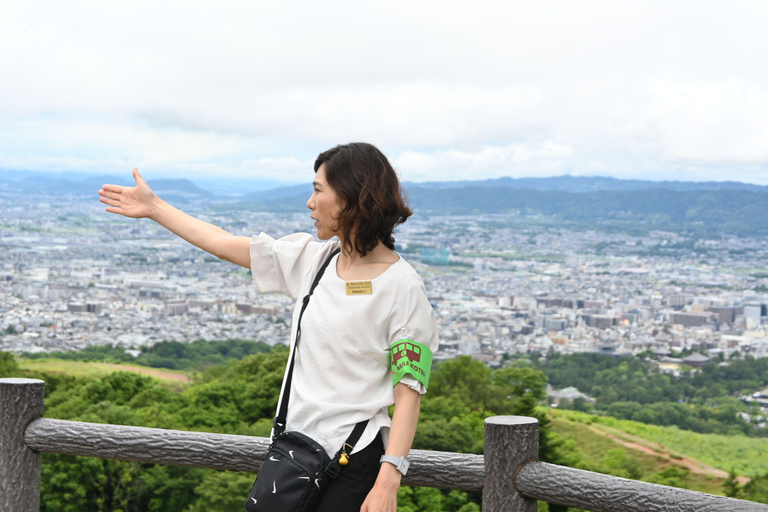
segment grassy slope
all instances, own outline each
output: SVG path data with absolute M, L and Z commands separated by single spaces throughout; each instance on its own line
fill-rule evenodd
M 671 467 L 686 467 L 679 460 L 673 459 L 662 453 L 655 453 L 651 454 L 626 446 L 619 440 L 609 437 L 598 432 L 589 425 L 563 417 L 554 417 L 552 426 L 554 430 L 565 438 L 574 440 L 581 456 L 579 467 L 587 470 L 605 472 L 611 474 L 616 472 L 606 466 L 610 456 L 618 451 L 622 451 L 635 467 L 639 474 L 635 475 L 619 474 L 618 476 L 626 477 L 631 476 L 641 480 L 648 480 L 652 475 Z M 691 472 L 685 481 L 685 487 L 692 490 L 714 494 L 722 495 L 725 477 Z
M 79 377 L 99 378 L 110 373 L 118 371 L 130 371 L 144 374 L 158 379 L 162 381 L 171 381 L 184 383 L 191 381 L 186 372 L 166 369 L 158 369 L 124 364 L 118 365 L 109 363 L 93 362 L 72 361 L 56 359 L 41 359 L 37 360 L 21 359 L 18 362 L 21 370 L 49 373 L 57 373 Z
M 727 472 L 734 468 L 738 475 L 755 476 L 768 472 L 768 439 L 695 433 L 672 427 L 662 427 L 606 417 L 599 417 L 573 411 L 553 411 L 556 430 L 570 439 L 574 439 L 586 459 L 594 462 L 599 460 L 601 451 L 606 454 L 604 443 L 611 440 L 617 446 L 629 444 L 639 445 L 637 449 L 632 449 L 633 454 L 651 455 L 640 451 L 641 448 L 672 463 L 684 460 L 704 470 L 709 467 L 714 471 L 708 471 L 715 475 L 718 471 Z M 591 447 L 594 436 L 602 437 L 603 441 L 595 443 L 595 449 Z M 590 452 L 595 452 L 592 459 L 586 455 Z

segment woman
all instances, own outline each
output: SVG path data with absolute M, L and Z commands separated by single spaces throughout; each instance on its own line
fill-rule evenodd
M 406 457 L 412 444 L 418 419 L 421 395 L 426 391 L 429 367 L 423 368 L 438 344 L 434 315 L 422 281 L 410 265 L 394 252 L 393 229 L 412 214 L 403 200 L 397 175 L 385 156 L 371 144 L 355 143 L 335 147 L 317 156 L 312 194 L 307 203 L 320 240 L 327 241 L 336 236 L 341 242 L 316 242 L 309 234 L 295 234 L 276 240 L 263 233 L 252 238 L 235 236 L 215 226 L 187 215 L 156 197 L 134 168 L 135 187 L 105 185 L 99 193 L 109 212 L 137 218 L 149 217 L 194 245 L 218 257 L 251 269 L 256 286 L 263 292 L 282 292 L 296 299 L 305 296 L 320 266 L 339 245 L 342 251 L 332 259 L 301 320 L 301 342 L 297 350 L 286 429 L 301 432 L 318 441 L 330 455 L 338 451 L 357 422 L 370 420 L 350 456 L 349 463 L 325 490 L 316 512 L 396 511 L 396 498 Z M 291 343 L 295 343 L 298 307 L 294 312 Z M 397 351 L 398 364 L 392 364 L 391 352 Z M 386 408 L 395 403 L 391 421 Z M 422 355 L 422 370 L 417 362 Z

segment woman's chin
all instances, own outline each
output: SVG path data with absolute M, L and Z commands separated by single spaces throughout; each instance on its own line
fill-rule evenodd
M 327 241 L 333 239 L 333 238 L 338 236 L 338 234 L 336 233 L 331 233 L 325 232 L 318 230 L 316 234 L 317 238 L 322 241 Z

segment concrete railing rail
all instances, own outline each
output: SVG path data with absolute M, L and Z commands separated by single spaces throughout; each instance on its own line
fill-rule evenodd
M 767 505 L 626 479 L 539 462 L 536 458 L 538 451 L 538 421 L 531 417 L 501 416 L 485 419 L 485 456 L 431 451 L 411 450 L 409 474 L 402 479 L 405 485 L 476 491 L 483 491 L 483 512 L 536 512 L 537 499 L 599 512 L 645 512 L 678 511 L 703 512 L 768 512 Z M 258 472 L 268 450 L 269 440 L 265 438 L 88 423 L 43 418 L 44 382 L 32 379 L 0 379 L 0 512 L 35 512 L 39 510 L 41 470 L 41 452 L 130 461 L 211 468 L 221 470 Z

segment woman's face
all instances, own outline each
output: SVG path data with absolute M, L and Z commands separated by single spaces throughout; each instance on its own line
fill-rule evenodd
M 342 205 L 340 199 L 332 188 L 328 185 L 325 175 L 325 164 L 322 164 L 316 173 L 313 183 L 313 193 L 307 202 L 307 206 L 312 212 L 311 218 L 315 220 L 314 224 L 317 229 L 317 237 L 321 240 L 327 240 L 338 234 L 339 228 L 337 221 Z

